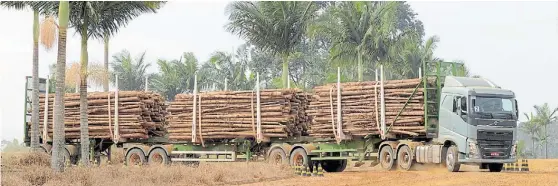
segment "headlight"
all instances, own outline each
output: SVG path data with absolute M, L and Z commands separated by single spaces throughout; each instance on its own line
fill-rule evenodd
M 479 154 L 476 142 L 474 142 L 470 141 L 469 144 L 469 157 L 472 158 L 479 158 Z

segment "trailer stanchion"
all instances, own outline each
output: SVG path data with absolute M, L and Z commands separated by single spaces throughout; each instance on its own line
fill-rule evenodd
M 197 131 L 196 124 L 196 115 L 197 95 L 198 88 L 197 87 L 197 74 L 195 74 L 194 77 L 194 82 L 193 99 L 193 103 L 192 108 L 193 112 L 192 119 L 192 130 L 191 134 L 192 138 L 191 140 L 194 144 L 196 141 L 196 135 Z
M 261 126 L 261 104 L 260 100 L 261 96 L 260 89 L 259 83 L 260 85 L 259 78 L 259 73 L 257 73 L 256 80 L 256 88 L 257 106 L 257 143 L 261 143 L 263 140 L 263 136 Z

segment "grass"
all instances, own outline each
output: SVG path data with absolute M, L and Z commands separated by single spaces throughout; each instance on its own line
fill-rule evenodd
M 9 186 L 32 185 L 82 185 L 86 186 L 93 185 L 225 185 L 256 182 L 261 181 L 287 178 L 293 176 L 292 172 L 288 167 L 280 166 L 276 166 L 262 162 L 253 162 L 201 163 L 199 167 L 195 168 L 182 165 L 160 166 L 125 166 L 116 162 L 95 167 L 88 168 L 77 166 L 69 167 L 62 173 L 55 173 L 50 167 L 50 157 L 44 154 L 24 153 L 2 153 L 1 185 Z

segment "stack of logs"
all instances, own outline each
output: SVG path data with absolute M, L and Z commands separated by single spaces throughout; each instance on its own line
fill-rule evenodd
M 192 141 L 192 129 L 193 117 L 196 117 L 196 141 L 227 139 L 240 138 L 256 138 L 257 130 L 257 101 L 256 92 L 248 91 L 221 91 L 217 92 L 212 92 L 198 93 L 196 96 L 196 115 L 194 116 L 193 108 L 194 106 L 194 94 L 180 94 L 175 97 L 175 101 L 171 103 L 168 109 L 169 114 L 167 118 L 169 125 L 168 131 L 170 140 L 175 141 Z M 283 137 L 304 135 L 307 129 L 306 125 L 309 121 L 305 111 L 308 105 L 308 99 L 310 96 L 297 89 L 282 89 L 280 90 L 262 90 L 260 96 L 261 122 L 261 129 L 264 138 L 269 137 Z
M 386 129 L 392 126 L 389 133 L 394 134 L 400 134 L 414 136 L 420 135 L 425 133 L 425 129 L 423 124 L 424 110 L 423 86 L 420 79 L 408 79 L 400 80 L 384 81 L 385 113 L 385 117 Z M 369 134 L 380 134 L 381 108 L 380 82 L 374 81 L 360 82 L 341 83 L 341 94 L 342 130 L 344 135 L 361 136 L 365 136 Z M 315 87 L 315 93 L 312 99 L 308 110 L 306 111 L 312 119 L 312 123 L 309 130 L 310 136 L 317 137 L 335 137 L 334 130 L 337 131 L 337 84 L 327 84 L 329 85 Z M 394 123 L 394 119 L 405 105 L 410 96 L 411 98 L 405 108 Z M 418 88 L 413 96 L 411 97 L 417 86 Z
M 145 139 L 151 136 L 163 136 L 165 133 L 165 123 L 166 107 L 163 98 L 158 94 L 150 92 L 130 91 L 119 91 L 118 109 L 119 111 L 118 115 L 119 133 L 121 138 L 138 139 Z M 88 105 L 87 111 L 88 115 L 88 125 L 90 138 L 97 138 L 110 139 L 114 133 L 115 117 L 115 92 L 96 92 L 94 93 L 88 93 L 87 99 Z M 80 98 L 79 93 L 70 93 L 65 95 L 65 116 L 64 120 L 65 126 L 65 139 L 80 139 Z M 54 94 L 49 94 L 48 102 L 48 135 L 52 139 L 53 124 Z M 45 94 L 40 95 L 40 129 L 41 136 L 43 131 L 45 104 Z

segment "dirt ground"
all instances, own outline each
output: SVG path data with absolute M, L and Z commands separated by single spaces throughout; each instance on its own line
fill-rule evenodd
M 346 172 L 338 173 L 325 173 L 325 177 L 303 177 L 299 176 L 292 178 L 281 180 L 253 183 L 247 185 L 347 185 L 394 185 L 417 186 L 476 186 L 480 185 L 487 186 L 512 186 L 519 185 L 524 186 L 528 185 L 547 186 L 558 186 L 558 160 L 529 160 L 529 164 L 530 172 L 508 172 L 494 173 L 482 171 L 476 167 L 470 166 L 462 166 L 461 172 L 451 173 L 444 168 L 432 166 L 417 166 L 413 171 L 405 171 L 397 170 L 388 172 L 379 170 L 375 167 L 347 168 Z

